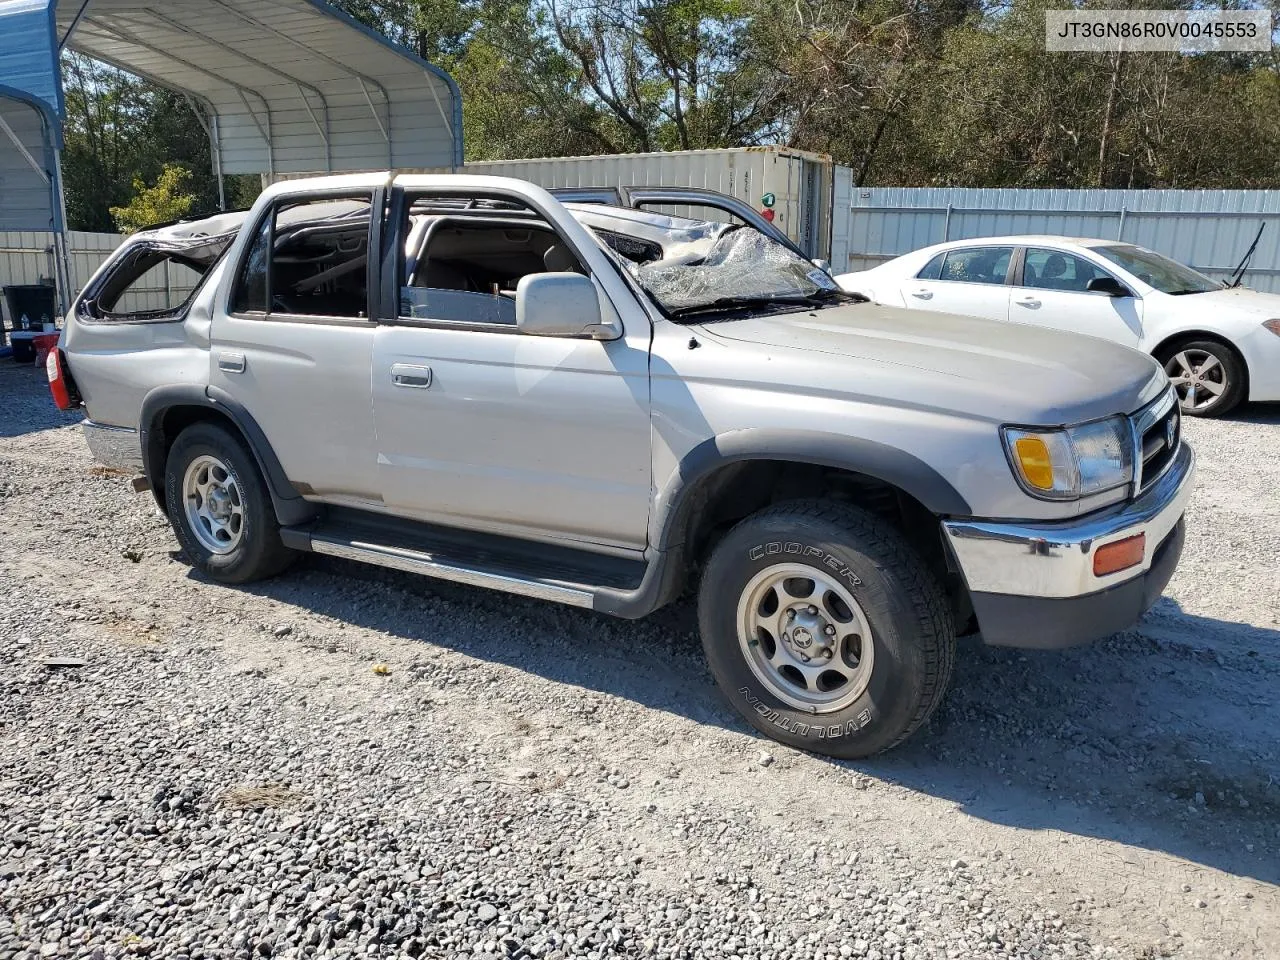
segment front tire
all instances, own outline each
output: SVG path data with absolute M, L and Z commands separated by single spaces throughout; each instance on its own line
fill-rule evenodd
M 718 545 L 706 567 L 699 594 L 699 622 L 705 651 L 714 677 L 730 703 L 761 733 L 791 746 L 839 758 L 863 757 L 895 747 L 921 726 L 942 700 L 955 661 L 955 631 L 947 600 L 926 564 L 895 529 L 867 512 L 841 502 L 797 501 L 768 508 L 739 523 Z
M 198 423 L 183 430 L 172 445 L 165 466 L 165 499 L 169 519 L 185 555 L 196 568 L 218 582 L 236 584 L 271 577 L 288 567 L 295 555 L 280 542 L 279 527 L 268 491 L 253 456 L 241 440 L 226 429 L 211 423 Z
M 1162 350 L 1158 358 L 1174 386 L 1182 413 L 1187 416 L 1204 417 L 1218 417 L 1227 413 L 1245 398 L 1245 367 L 1239 355 L 1227 344 L 1214 340 L 1191 340 L 1175 344 Z

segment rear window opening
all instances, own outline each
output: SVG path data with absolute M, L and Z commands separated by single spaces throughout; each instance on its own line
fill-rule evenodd
M 139 242 L 126 249 L 119 259 L 82 298 L 80 312 L 85 319 L 107 322 L 160 322 L 184 318 L 193 298 L 214 266 L 230 245 L 234 234 L 216 238 L 202 238 L 196 243 L 180 245 Z

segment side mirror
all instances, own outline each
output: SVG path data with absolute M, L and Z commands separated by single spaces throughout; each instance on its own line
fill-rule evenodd
M 828 260 L 820 258 L 814 258 L 811 262 L 817 267 L 827 273 L 831 273 L 831 264 Z
M 1133 297 L 1132 293 L 1126 286 L 1110 276 L 1104 276 L 1095 278 L 1089 281 L 1086 288 L 1088 292 L 1102 293 L 1112 297 Z
M 621 333 L 614 324 L 604 323 L 595 284 L 587 277 L 573 272 L 552 272 L 526 275 L 518 283 L 516 293 L 516 326 L 521 333 L 534 336 L 585 337 L 602 340 L 616 339 Z

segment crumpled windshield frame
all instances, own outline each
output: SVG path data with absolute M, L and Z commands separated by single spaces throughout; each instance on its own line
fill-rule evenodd
M 821 303 L 839 295 L 839 287 L 826 272 L 750 226 L 733 225 L 691 251 L 687 246 L 676 256 L 642 264 L 628 263 L 626 267 L 643 291 L 668 316 L 675 319 L 692 314 L 789 303 L 801 306 Z

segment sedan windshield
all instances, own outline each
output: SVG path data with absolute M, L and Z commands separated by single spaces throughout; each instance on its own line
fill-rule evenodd
M 1222 289 L 1226 285 L 1202 274 L 1185 265 L 1143 248 L 1131 245 L 1108 245 L 1093 248 L 1096 253 L 1115 263 L 1158 291 L 1172 295 L 1196 294 Z
M 749 226 L 727 228 L 714 237 L 683 247 L 677 255 L 629 267 L 642 288 L 671 316 L 792 304 L 812 304 L 847 298 L 825 271 Z

